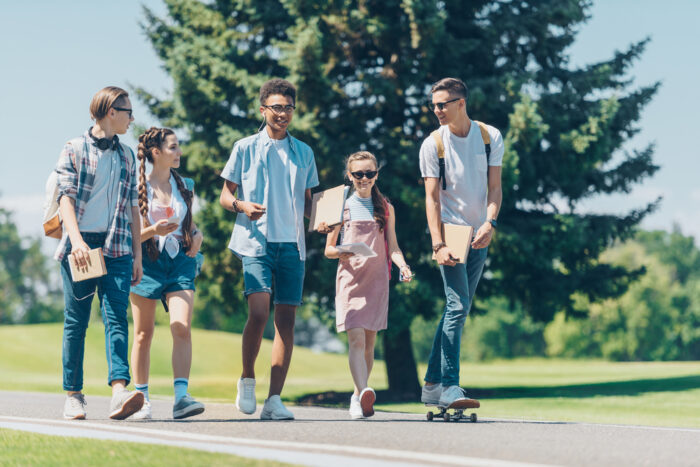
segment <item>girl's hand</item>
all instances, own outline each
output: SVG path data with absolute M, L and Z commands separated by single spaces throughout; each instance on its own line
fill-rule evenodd
M 193 258 L 199 252 L 201 245 L 203 241 L 203 235 L 201 230 L 197 230 L 196 234 L 192 238 L 192 242 L 190 247 L 186 253 L 186 255 Z
M 167 235 L 172 232 L 178 229 L 179 223 L 168 223 L 168 219 L 162 219 L 154 224 L 154 230 L 156 235 L 163 236 Z
M 408 265 L 404 265 L 404 266 L 400 268 L 400 281 L 403 282 L 410 282 L 414 276 L 414 275 Z
M 327 234 L 331 232 L 332 230 L 333 229 L 329 227 L 326 222 L 321 222 L 318 226 L 316 230 L 319 233 L 323 234 Z
M 342 252 L 344 253 L 339 253 L 339 260 L 343 262 L 347 261 L 350 257 L 354 256 L 355 254 L 351 252 Z

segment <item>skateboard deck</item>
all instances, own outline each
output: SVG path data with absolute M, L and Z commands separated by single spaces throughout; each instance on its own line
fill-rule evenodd
M 464 411 L 468 409 L 473 409 L 480 408 L 480 401 L 473 399 L 462 399 L 452 403 L 448 406 L 442 406 L 438 404 L 424 404 L 429 407 L 436 407 L 440 412 L 433 412 L 432 410 L 427 413 L 427 420 L 431 421 L 435 418 L 441 418 L 445 421 L 458 421 L 462 419 L 468 419 L 472 422 L 477 422 L 477 415 L 473 412 L 468 416 L 464 415 Z

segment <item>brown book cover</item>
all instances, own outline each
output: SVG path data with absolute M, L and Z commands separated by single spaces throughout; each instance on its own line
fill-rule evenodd
M 344 205 L 349 190 L 349 186 L 341 185 L 330 189 L 315 193 L 312 199 L 312 207 L 309 225 L 309 232 L 316 231 L 321 222 L 325 222 L 330 228 L 342 222 Z
M 473 234 L 473 227 L 469 226 L 450 224 L 443 223 L 442 226 L 443 239 L 453 256 L 457 258 L 457 263 L 465 263 L 468 255 Z M 435 253 L 433 253 L 433 259 L 437 259 Z
M 96 248 L 89 251 L 88 256 L 87 267 L 83 268 L 78 267 L 71 253 L 69 256 L 69 262 L 72 278 L 74 282 L 78 282 L 93 278 L 100 277 L 107 274 L 103 253 L 101 248 Z

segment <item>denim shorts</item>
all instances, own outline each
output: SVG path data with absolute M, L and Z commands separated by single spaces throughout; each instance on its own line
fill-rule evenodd
M 131 288 L 131 293 L 150 299 L 161 299 L 165 294 L 181 290 L 195 290 L 194 279 L 196 274 L 197 260 L 187 256 L 182 245 L 176 257 L 172 259 L 164 249 L 156 261 L 151 261 L 148 255 L 144 244 L 142 250 L 143 278 L 139 284 Z
M 299 251 L 296 243 L 273 243 L 267 242 L 266 255 L 259 257 L 246 256 L 242 257 L 245 290 L 244 294 L 246 297 L 254 293 L 262 292 L 271 293 L 274 279 L 274 304 L 298 306 L 302 303 L 302 294 L 305 269 L 305 261 L 301 260 Z

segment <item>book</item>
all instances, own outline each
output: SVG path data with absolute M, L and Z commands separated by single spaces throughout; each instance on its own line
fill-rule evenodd
M 371 249 L 368 245 L 362 242 L 357 242 L 359 243 L 354 243 L 339 245 L 336 246 L 339 252 L 344 253 L 348 252 L 353 253 L 357 257 L 376 257 L 377 255 L 375 251 Z
M 74 282 L 78 282 L 93 278 L 104 276 L 107 273 L 103 253 L 101 248 L 90 249 L 87 255 L 87 266 L 83 268 L 78 267 L 71 253 L 69 256 L 69 263 L 72 279 Z
M 450 224 L 442 223 L 442 232 L 444 241 L 454 257 L 456 258 L 458 263 L 465 263 L 468 255 L 473 234 L 474 228 L 469 226 Z M 436 254 L 433 252 L 433 259 L 436 259 Z
M 342 223 L 344 206 L 350 187 L 342 185 L 330 189 L 315 193 L 312 199 L 312 207 L 309 225 L 309 232 L 314 232 L 323 221 L 330 227 Z

